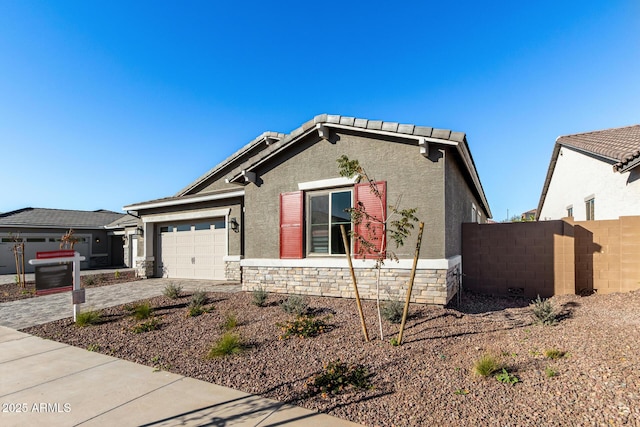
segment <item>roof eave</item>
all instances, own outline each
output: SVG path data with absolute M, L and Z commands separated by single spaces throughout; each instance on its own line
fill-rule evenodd
M 197 197 L 179 198 L 168 200 L 152 202 L 144 202 L 123 207 L 123 210 L 128 211 L 136 211 L 162 207 L 174 206 L 190 204 L 194 203 L 242 197 L 244 196 L 244 189 L 235 191 L 220 193 L 208 194 Z

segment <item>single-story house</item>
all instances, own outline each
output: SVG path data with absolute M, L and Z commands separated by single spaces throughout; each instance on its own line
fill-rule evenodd
M 72 228 L 77 239 L 74 249 L 87 259 L 80 264 L 82 269 L 125 265 L 123 238 L 127 223 L 131 233 L 135 233 L 137 218 L 124 214 L 106 210 L 88 211 L 35 208 L 30 207 L 0 214 L 0 274 L 16 274 L 16 267 L 13 249 L 15 243 L 14 239 L 19 238 L 24 244 L 26 272 L 34 272 L 34 267 L 28 264 L 28 260 L 36 258 L 36 252 L 55 250 L 59 249 L 62 236 Z
M 640 215 L 640 147 L 640 125 L 623 127 L 557 137 L 537 210 L 537 219 L 542 220 L 551 220 L 572 217 L 575 221 L 617 219 L 622 216 Z
M 343 155 L 359 160 L 370 176 L 379 181 L 387 205 L 399 202 L 399 208 L 417 208 L 417 216 L 426 223 L 415 281 L 414 301 L 444 305 L 457 293 L 462 271 L 461 246 L 461 223 L 466 222 L 486 222 L 491 213 L 464 133 L 400 123 L 322 114 L 289 133 L 265 132 L 172 197 L 131 204 L 123 208 L 139 217 L 143 232 L 138 237 L 138 265 L 146 276 L 229 280 L 240 281 L 246 291 L 260 286 L 271 292 L 353 297 L 350 273 L 338 226 L 342 223 L 351 228 L 350 217 L 344 210 L 370 197 L 369 188 L 339 174 L 337 159 Z M 400 262 L 386 260 L 382 270 L 383 298 L 399 298 L 409 279 L 417 237 L 417 230 L 396 252 Z M 372 298 L 375 294 L 373 260 L 353 260 L 361 297 Z

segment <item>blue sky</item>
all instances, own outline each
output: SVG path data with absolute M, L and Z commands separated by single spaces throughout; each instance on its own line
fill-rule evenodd
M 264 131 L 288 132 L 318 114 L 327 113 L 445 128 L 465 132 L 495 220 L 536 208 L 555 139 L 561 135 L 640 123 L 640 3 L 636 1 L 442 2 L 271 2 L 149 1 L 121 2 L 0 0 L 0 213 L 28 206 L 90 210 L 102 208 L 119 211 L 128 204 L 172 195 Z

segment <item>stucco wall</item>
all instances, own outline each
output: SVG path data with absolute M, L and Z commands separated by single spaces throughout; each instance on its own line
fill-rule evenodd
M 279 193 L 298 191 L 298 183 L 339 177 L 337 159 L 345 153 L 350 159 L 358 159 L 370 175 L 377 180 L 387 181 L 387 204 L 394 204 L 401 195 L 400 208 L 418 207 L 417 216 L 426 223 L 421 254 L 421 258 L 445 258 L 444 177 L 444 153 L 434 148 L 431 160 L 421 156 L 417 144 L 391 138 L 387 140 L 371 139 L 345 132 L 336 133 L 332 130 L 331 141 L 320 140 L 315 132 L 288 149 L 285 154 L 258 169 L 259 187 L 251 183 L 245 187 L 245 220 L 248 233 L 246 244 L 246 258 L 279 258 Z M 406 258 L 413 256 L 417 232 L 397 252 L 398 256 Z
M 469 187 L 452 151 L 448 151 L 446 159 L 445 188 L 446 222 L 446 257 L 458 255 L 462 253 L 462 223 L 468 222 L 472 222 L 472 206 L 475 205 L 477 211 L 481 214 L 480 221 L 482 223 L 486 222 L 487 215 L 481 206 Z
M 633 170 L 622 174 L 613 171 L 612 164 L 578 152 L 563 146 L 560 151 L 550 184 L 539 216 L 540 220 L 559 219 L 567 216 L 567 207 L 573 204 L 573 218 L 577 221 L 586 220 L 585 198 L 593 195 L 595 199 L 595 219 L 616 219 L 620 216 L 640 215 L 640 171 Z

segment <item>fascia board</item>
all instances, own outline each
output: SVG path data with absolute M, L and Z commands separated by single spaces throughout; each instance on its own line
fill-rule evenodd
M 238 191 L 195 197 L 191 197 L 183 199 L 170 200 L 159 202 L 143 203 L 125 206 L 122 209 L 126 211 L 137 211 L 143 209 L 149 209 L 161 207 L 184 205 L 201 202 L 212 201 L 244 196 L 244 190 L 238 190 Z

